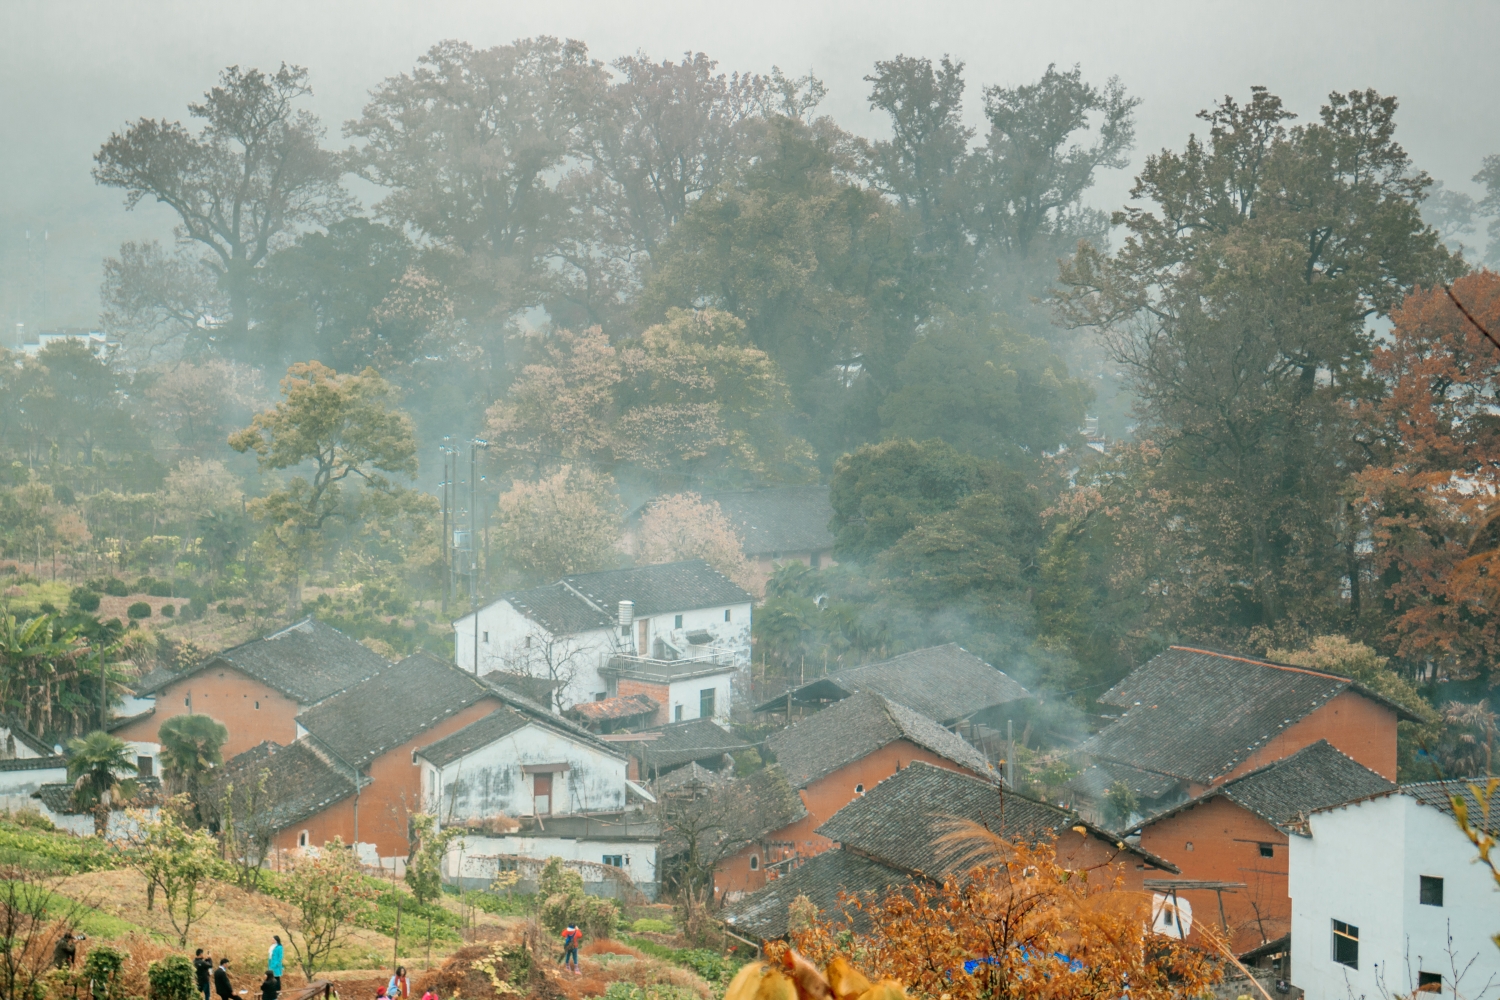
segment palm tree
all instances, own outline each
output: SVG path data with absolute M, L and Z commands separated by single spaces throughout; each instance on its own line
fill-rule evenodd
M 137 771 L 127 744 L 103 731 L 94 731 L 86 736 L 69 740 L 68 778 L 73 782 L 73 799 L 80 808 L 92 808 L 94 812 L 96 836 L 103 839 L 107 832 L 111 807 L 133 796 L 136 782 L 130 779 L 121 781 L 119 776 Z
M 201 825 L 203 817 L 202 788 L 204 777 L 211 769 L 223 763 L 222 747 L 228 736 L 226 727 L 209 716 L 194 714 L 173 716 L 161 725 L 158 738 L 162 748 L 163 772 L 175 792 L 186 793 L 191 801 L 194 825 Z

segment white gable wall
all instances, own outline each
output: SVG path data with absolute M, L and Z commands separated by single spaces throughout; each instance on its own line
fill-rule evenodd
M 1456 825 L 1453 818 L 1406 795 L 1392 794 L 1311 815 L 1311 837 L 1291 836 L 1289 852 L 1289 889 L 1292 901 L 1292 982 L 1306 991 L 1307 1000 L 1338 1000 L 1406 994 L 1416 989 L 1419 971 L 1443 974 L 1443 993 L 1453 997 L 1453 964 L 1463 975 L 1457 990 L 1470 1000 L 1493 1000 L 1500 995 L 1500 952 L 1489 938 L 1500 930 L 1500 893 L 1486 871 L 1474 864 L 1475 850 Z M 1332 920 L 1358 927 L 1360 940 L 1358 969 L 1333 962 Z M 1420 876 L 1444 878 L 1444 906 L 1420 904 Z
M 502 600 L 479 610 L 478 674 L 499 670 L 550 679 L 549 663 L 572 675 L 571 681 L 560 692 L 564 707 L 594 699 L 607 689 L 598 671 L 617 650 L 615 629 L 597 629 L 556 638 L 540 625 Z M 455 621 L 455 662 L 462 669 L 475 672 L 474 614 Z
M 441 768 L 421 760 L 424 802 L 444 826 L 503 814 L 512 818 L 533 814 L 533 775 L 522 772 L 523 765 L 569 763 L 569 771 L 553 773 L 551 815 L 624 810 L 627 761 L 543 727 L 532 723 Z
M 701 691 L 711 688 L 715 690 L 714 711 L 711 717 L 725 724 L 729 721 L 732 690 L 733 671 L 726 671 L 725 673 L 671 682 L 669 687 L 668 721 L 687 721 L 702 717 L 700 709 L 702 703 Z M 678 706 L 682 709 L 680 720 L 677 714 Z

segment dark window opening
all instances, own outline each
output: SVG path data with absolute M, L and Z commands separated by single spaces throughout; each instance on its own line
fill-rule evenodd
M 258 700 L 254 702 L 254 706 L 256 710 L 260 710 L 260 704 Z
M 1443 976 L 1439 973 L 1419 972 L 1417 991 L 1422 992 L 1441 993 L 1443 988 Z
M 553 775 L 549 772 L 541 772 L 533 775 L 533 786 L 534 808 L 536 815 L 544 816 L 552 814 L 551 802 L 553 781 Z
M 1421 905 L 1440 907 L 1444 905 L 1443 897 L 1444 887 L 1444 881 L 1442 877 L 1420 876 L 1419 901 Z
M 683 721 L 683 714 L 684 710 L 681 704 L 674 706 L 674 721 Z
M 749 866 L 750 870 L 754 871 L 759 869 L 759 859 L 757 855 L 751 855 L 749 861 Z
M 148 777 L 154 775 L 154 761 L 152 757 L 148 756 L 137 756 L 137 776 Z
M 724 612 L 724 622 L 731 622 L 731 610 L 727 608 Z
M 298 841 L 299 847 L 308 847 L 308 831 L 305 830 L 300 832 Z
M 618 868 L 624 868 L 623 855 L 602 855 L 602 862 L 604 865 Z
M 674 628 L 681 629 L 683 626 L 683 615 L 679 614 L 674 617 Z
M 486 644 L 488 644 L 490 640 L 488 631 L 483 631 L 482 636 L 482 641 Z
M 863 783 L 856 784 L 854 791 L 856 795 L 862 796 L 865 792 L 865 788 Z
M 1259 857 L 1268 858 L 1274 857 L 1274 845 L 1266 843 L 1259 843 Z
M 1333 931 L 1333 961 L 1351 968 L 1358 969 L 1359 949 L 1359 927 L 1334 919 L 1332 923 Z
M 714 688 L 700 690 L 700 718 L 711 718 L 715 716 L 716 700 L 716 693 Z

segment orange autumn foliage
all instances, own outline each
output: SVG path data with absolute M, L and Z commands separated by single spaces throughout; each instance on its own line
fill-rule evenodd
M 1358 475 L 1356 499 L 1373 528 L 1376 566 L 1393 612 L 1388 638 L 1403 659 L 1435 662 L 1450 678 L 1469 678 L 1500 653 L 1500 524 L 1495 521 L 1500 494 L 1500 351 L 1462 315 L 1442 289 L 1414 291 L 1392 315 L 1395 326 L 1388 343 L 1376 349 L 1370 367 L 1388 392 L 1359 415 L 1369 435 L 1366 445 L 1378 460 Z M 1455 281 L 1453 293 L 1481 324 L 1500 335 L 1500 275 L 1485 270 Z
M 831 974 L 841 955 L 848 953 L 865 972 L 883 979 L 872 987 L 861 974 L 843 989 L 876 1000 L 904 994 L 952 1000 L 1070 1000 L 1129 996 L 1136 1000 L 1159 1000 L 1200 994 L 1222 975 L 1216 960 L 1189 944 L 1151 933 L 1151 896 L 1127 890 L 1107 870 L 1070 870 L 1059 863 L 1051 842 L 1029 845 L 980 832 L 969 856 L 984 855 L 985 862 L 940 882 L 922 879 L 877 901 L 847 898 L 842 921 L 815 920 L 792 936 L 797 949 L 813 961 L 828 962 Z

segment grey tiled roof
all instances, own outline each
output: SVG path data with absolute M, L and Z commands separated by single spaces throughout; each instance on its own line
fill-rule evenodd
M 257 818 L 266 821 L 272 830 L 279 831 L 310 817 L 355 793 L 353 774 L 320 752 L 306 740 L 282 746 L 268 740 L 236 756 L 226 763 L 215 783 L 217 800 L 221 801 L 227 787 L 233 784 L 233 799 L 238 814 L 243 816 L 248 810 L 246 802 L 254 794 Z M 264 792 L 251 792 L 259 782 L 263 771 L 267 777 Z
M 771 736 L 766 743 L 795 787 L 801 788 L 902 738 L 979 774 L 989 773 L 988 761 L 971 744 L 925 716 L 878 694 L 858 693 Z
M 787 933 L 790 905 L 800 896 L 806 896 L 829 921 L 841 922 L 845 912 L 839 895 L 858 895 L 868 900 L 878 899 L 891 889 L 908 885 L 911 879 L 899 871 L 844 850 L 830 850 L 813 857 L 760 889 L 726 906 L 723 912 L 724 920 L 739 933 L 761 940 L 776 939 Z
M 464 708 L 492 695 L 493 689 L 462 670 L 423 651 L 389 666 L 349 689 L 299 714 L 296 721 L 311 735 L 351 767 L 362 768 L 383 753 L 411 739 Z
M 483 680 L 491 685 L 510 689 L 531 700 L 543 705 L 551 705 L 554 690 L 562 686 L 560 682 L 542 677 L 537 677 L 503 671 L 490 671 L 483 676 Z
M 1092 755 L 1205 784 L 1227 774 L 1282 731 L 1351 688 L 1395 710 L 1400 718 L 1411 718 L 1403 708 L 1343 677 L 1231 654 L 1175 646 L 1138 668 L 1099 699 L 1126 708 L 1124 715 L 1085 742 L 1081 749 Z
M 833 547 L 833 535 L 829 526 L 834 514 L 830 499 L 830 487 L 826 485 L 772 487 L 756 490 L 702 494 L 705 500 L 716 502 L 727 518 L 739 531 L 746 556 L 758 556 L 822 551 Z
M 752 745 L 728 731 L 711 719 L 698 719 L 662 725 L 641 732 L 657 734 L 655 739 L 616 744 L 642 759 L 644 775 L 654 771 L 659 773 L 692 761 L 714 760 L 726 753 L 734 754 Z
M 139 695 L 154 693 L 171 683 L 221 663 L 231 666 L 281 692 L 304 706 L 311 706 L 370 677 L 388 666 L 387 661 L 352 638 L 313 618 L 307 618 L 291 626 L 212 655 L 191 670 L 180 672 L 155 671 L 138 681 L 135 691 Z
M 1224 783 L 1187 802 L 1137 824 L 1139 829 L 1216 797 L 1223 796 L 1277 827 L 1286 830 L 1307 813 L 1395 789 L 1394 783 L 1348 757 L 1325 740 L 1319 740 L 1294 754 Z
M 39 755 L 50 756 L 54 754 L 54 748 L 39 737 L 27 730 L 21 721 L 8 713 L 0 713 L 0 727 L 8 729 L 18 745 L 23 745 Z
M 476 751 L 523 728 L 531 722 L 527 717 L 507 707 L 500 707 L 484 717 L 429 745 L 418 748 L 419 755 L 436 766 L 440 767 Z
M 1091 800 L 1101 800 L 1115 783 L 1121 781 L 1125 782 L 1140 800 L 1147 802 L 1159 800 L 1175 792 L 1180 796 L 1184 795 L 1187 784 L 1183 779 L 1144 770 L 1115 761 L 1096 760 L 1085 767 L 1067 784 Z
M 1115 845 L 1116 836 L 1083 821 L 1075 813 L 1010 792 L 1003 792 L 999 786 L 919 761 L 910 765 L 846 805 L 820 827 L 817 832 L 847 848 L 906 872 L 918 872 L 934 877 L 968 867 L 969 862 L 940 842 L 955 820 L 972 821 L 1006 837 L 1038 840 L 1079 825 L 1100 839 Z M 1121 851 L 1173 872 L 1171 864 L 1127 844 Z
M 83 813 L 89 811 L 75 807 L 73 797 L 74 787 L 72 783 L 43 783 L 30 797 L 41 801 L 48 810 L 59 815 Z M 162 787 L 159 777 L 146 776 L 129 779 L 136 781 L 138 790 L 134 800 L 117 804 L 114 808 L 119 811 L 158 802 Z
M 724 842 L 732 844 L 743 844 L 755 841 L 808 816 L 804 803 L 779 766 L 771 765 L 732 782 L 725 793 L 729 800 L 741 806 L 724 832 Z
M 846 668 L 765 701 L 756 711 L 772 711 L 783 705 L 789 692 L 794 701 L 835 700 L 862 691 L 882 695 L 938 721 L 950 723 L 994 707 L 1032 697 L 1022 685 L 957 644 L 953 643 L 908 652 L 881 662 Z
M 532 619 L 554 635 L 565 635 L 611 627 L 616 621 L 615 612 L 602 610 L 581 598 L 561 583 L 555 583 L 550 585 L 502 594 L 499 599 L 507 602 L 520 613 Z
M 13 771 L 55 769 L 66 769 L 68 760 L 65 756 L 48 753 L 46 756 L 21 758 L 0 759 L 0 771 L 8 772 Z
M 702 560 L 686 561 L 570 576 L 563 581 L 611 616 L 616 612 L 619 600 L 632 600 L 636 616 L 641 616 L 751 603 L 752 596 Z
M 1456 816 L 1451 797 L 1458 796 L 1465 801 L 1471 825 L 1485 829 L 1491 836 L 1500 836 L 1500 795 L 1492 801 L 1487 818 L 1471 786 L 1486 788 L 1487 778 L 1473 778 L 1415 783 L 1402 785 L 1399 790 L 1425 805 L 1435 808 L 1451 816 Z

